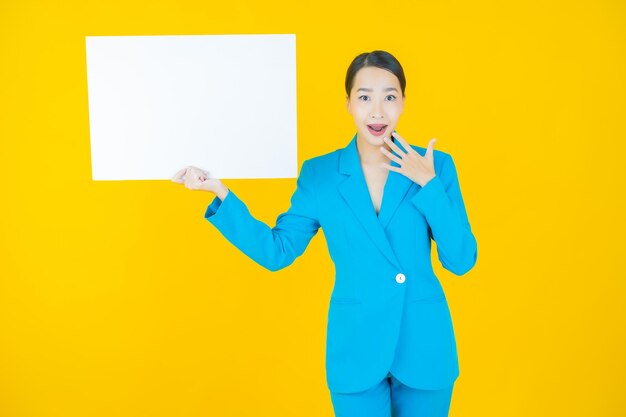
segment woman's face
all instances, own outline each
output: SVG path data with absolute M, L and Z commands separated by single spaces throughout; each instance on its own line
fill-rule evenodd
M 384 145 L 383 137 L 390 137 L 404 109 L 404 100 L 398 78 L 392 72 L 376 67 L 363 67 L 356 73 L 351 91 L 346 103 L 348 111 L 354 119 L 359 137 L 375 147 Z M 379 132 L 374 129 L 383 127 Z

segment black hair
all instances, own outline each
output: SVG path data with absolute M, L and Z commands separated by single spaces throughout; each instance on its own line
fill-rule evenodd
M 348 97 L 353 86 L 354 78 L 357 72 L 364 67 L 378 67 L 389 71 L 395 75 L 399 80 L 403 97 L 405 96 L 406 79 L 405 78 L 403 69 L 399 61 L 394 56 L 387 52 L 382 50 L 373 50 L 375 51 L 362 53 L 354 58 L 347 71 L 345 83 L 346 92 Z

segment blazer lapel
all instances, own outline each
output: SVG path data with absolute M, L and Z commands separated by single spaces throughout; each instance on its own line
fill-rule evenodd
M 413 182 L 411 179 L 400 173 L 390 170 L 384 188 L 380 211 L 379 210 L 378 219 L 384 229 L 386 228 L 390 220 L 412 185 L 419 187 L 419 185 Z M 402 145 L 394 139 L 392 141 L 404 151 L 406 151 Z M 400 167 L 395 161 L 390 161 L 390 164 L 395 167 Z M 392 153 L 397 156 L 392 149 Z
M 384 229 L 399 204 L 413 182 L 401 174 L 390 171 L 385 188 L 378 218 L 374 209 L 361 166 L 356 143 L 356 133 L 352 140 L 341 152 L 339 163 L 339 172 L 349 176 L 339 184 L 338 189 L 346 203 L 363 226 L 374 243 L 389 260 L 399 268 L 402 268 L 390 244 Z

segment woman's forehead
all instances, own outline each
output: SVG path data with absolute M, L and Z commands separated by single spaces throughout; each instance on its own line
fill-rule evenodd
M 399 85 L 399 80 L 394 74 L 387 70 L 375 67 L 366 67 L 359 70 L 356 75 L 354 85 L 357 88 L 361 87 L 362 88 L 370 89 L 374 88 L 379 90 L 389 88 L 397 88 Z

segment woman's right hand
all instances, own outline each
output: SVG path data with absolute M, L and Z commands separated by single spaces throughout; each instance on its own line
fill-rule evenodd
M 188 166 L 178 171 L 172 178 L 172 181 L 178 183 L 185 185 L 189 190 L 199 190 L 212 192 L 218 196 L 222 201 L 228 192 L 228 190 L 221 181 L 220 179 L 214 178 L 209 178 L 209 172 L 193 166 Z

